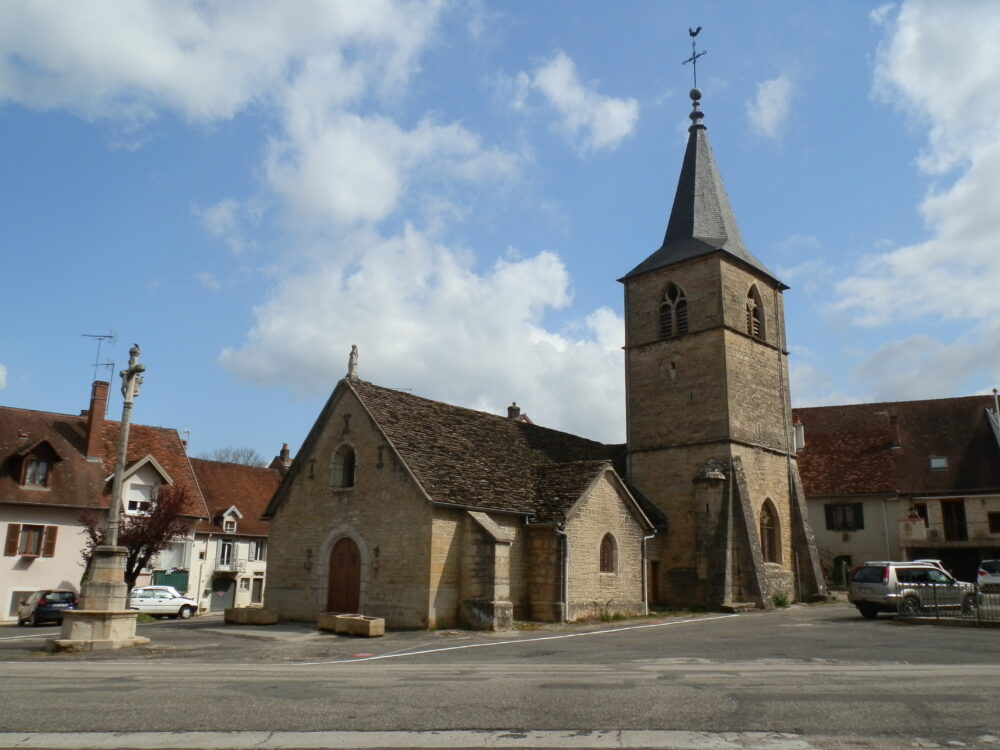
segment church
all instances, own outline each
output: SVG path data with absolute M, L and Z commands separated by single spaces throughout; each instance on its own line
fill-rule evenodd
M 626 445 L 606 445 L 530 423 L 514 404 L 505 417 L 453 406 L 361 380 L 354 349 L 346 377 L 337 384 L 264 514 L 271 522 L 269 577 L 265 606 L 286 619 L 313 620 L 323 611 L 354 612 L 385 618 L 387 627 L 505 629 L 516 619 L 567 621 L 647 613 L 650 605 L 734 610 L 823 596 L 825 587 L 795 457 L 796 441 L 791 412 L 782 295 L 787 287 L 745 247 L 708 142 L 699 89 L 693 89 L 688 142 L 662 246 L 621 278 L 625 293 Z

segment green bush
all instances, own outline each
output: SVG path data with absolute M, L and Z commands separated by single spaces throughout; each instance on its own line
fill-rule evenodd
M 787 594 L 781 592 L 777 592 L 773 594 L 772 599 L 773 603 L 776 607 L 783 608 L 790 606 L 790 600 Z

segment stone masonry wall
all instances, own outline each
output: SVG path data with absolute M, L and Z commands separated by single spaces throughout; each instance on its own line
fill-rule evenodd
M 385 618 L 388 627 L 426 627 L 428 623 L 428 597 L 431 563 L 431 507 L 352 392 L 343 389 L 311 453 L 295 457 L 300 467 L 288 497 L 271 522 L 268 555 L 269 580 L 265 595 L 265 607 L 278 610 L 283 619 L 312 621 L 326 609 L 329 555 L 335 541 L 347 535 L 359 546 L 361 558 L 360 610 L 365 614 Z M 346 490 L 331 487 L 332 456 L 345 441 L 354 448 L 356 457 L 355 486 Z
M 605 474 L 579 504 L 567 522 L 565 528 L 569 541 L 569 620 L 605 614 L 634 614 L 644 612 L 642 572 L 643 568 L 642 549 L 643 528 L 625 505 L 612 481 Z M 600 571 L 600 548 L 602 539 L 609 533 L 615 538 L 617 552 L 616 572 L 604 573 Z

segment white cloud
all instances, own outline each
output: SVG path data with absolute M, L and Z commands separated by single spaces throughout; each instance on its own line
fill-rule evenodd
M 1000 326 L 991 323 L 945 344 L 928 335 L 917 335 L 884 344 L 868 357 L 857 372 L 873 387 L 872 400 L 907 400 L 943 397 L 958 393 L 984 392 L 1000 382 Z
M 243 346 L 224 350 L 220 362 L 237 375 L 265 383 L 288 383 L 304 394 L 329 389 L 343 375 L 351 343 L 360 345 L 360 377 L 388 386 L 411 389 L 421 395 L 500 413 L 514 399 L 539 423 L 609 440 L 622 440 L 624 401 L 622 360 L 623 322 L 614 312 L 603 308 L 588 315 L 571 332 L 551 330 L 544 325 L 545 312 L 566 307 L 570 303 L 569 280 L 564 264 L 550 251 L 519 260 L 499 260 L 485 272 L 476 272 L 464 256 L 434 242 L 410 226 L 398 237 L 383 239 L 366 230 L 358 233 L 351 242 L 366 251 L 356 253 L 356 264 L 321 258 L 310 271 L 286 280 L 269 301 L 255 308 L 256 324 Z
M 882 17 L 890 35 L 879 51 L 875 81 L 875 93 L 927 128 L 928 142 L 917 164 L 928 175 L 942 177 L 958 171 L 953 180 L 933 186 L 919 208 L 930 232 L 926 241 L 885 252 L 872 252 L 840 286 L 841 306 L 861 325 L 880 325 L 894 321 L 924 318 L 933 319 L 987 321 L 1000 313 L 1000 255 L 996 251 L 996 238 L 1000 236 L 1000 193 L 994 188 L 1000 179 L 1000 87 L 996 86 L 995 72 L 1000 66 L 1000 7 L 971 2 L 940 3 L 923 0 L 904 3 L 894 18 Z
M 247 240 L 242 229 L 242 214 L 247 211 L 240 203 L 232 199 L 225 199 L 207 208 L 194 207 L 193 211 L 199 218 L 203 226 L 212 236 L 225 242 L 234 254 L 239 254 L 254 244 Z
M 787 122 L 792 98 L 794 94 L 793 85 L 789 75 L 785 73 L 776 78 L 761 82 L 757 87 L 755 98 L 746 104 L 747 115 L 754 131 L 760 135 L 772 139 L 778 136 L 781 125 Z
M 6 388 L 7 376 L 7 370 L 4 365 L 0 365 L 0 389 Z
M 222 286 L 218 279 L 212 274 L 208 272 L 199 272 L 195 274 L 195 279 L 204 287 L 212 291 L 218 291 Z
M 530 92 L 537 92 L 560 116 L 558 126 L 581 153 L 616 149 L 624 139 L 633 133 L 638 119 L 639 103 L 633 98 L 618 98 L 602 95 L 582 84 L 578 79 L 575 62 L 560 50 L 555 56 L 531 73 L 521 72 L 509 83 L 510 106 L 516 110 L 525 110 Z

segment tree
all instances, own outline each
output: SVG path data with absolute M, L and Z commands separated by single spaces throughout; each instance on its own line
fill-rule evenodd
M 142 571 L 146 568 L 154 555 L 167 548 L 177 537 L 187 535 L 191 520 L 182 516 L 186 508 L 189 494 L 187 488 L 174 485 L 163 485 L 156 491 L 149 513 L 138 515 L 121 514 L 117 543 L 126 549 L 124 580 L 130 593 Z M 99 525 L 93 514 L 88 510 L 79 517 L 86 533 L 86 544 L 82 554 L 86 566 L 84 580 L 88 577 L 91 559 L 96 548 L 105 543 L 106 529 Z
M 201 458 L 216 461 L 242 465 L 264 467 L 268 462 L 255 449 L 247 447 L 237 448 L 230 446 L 229 447 L 217 449 L 209 453 L 202 454 Z

